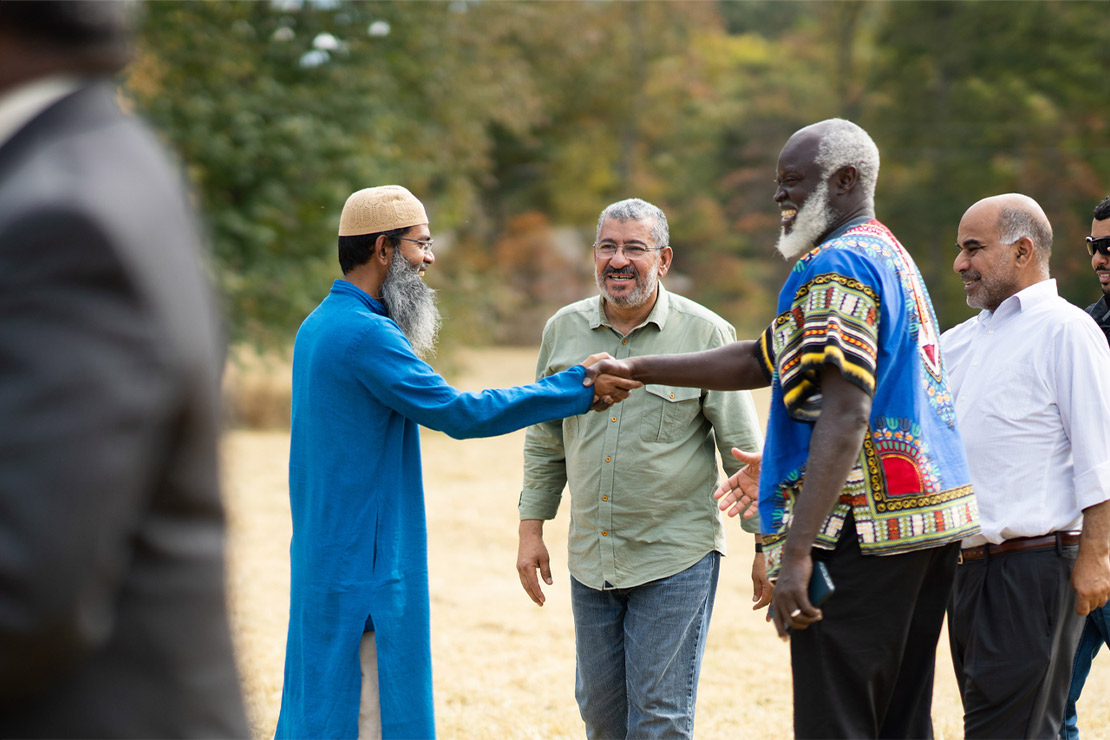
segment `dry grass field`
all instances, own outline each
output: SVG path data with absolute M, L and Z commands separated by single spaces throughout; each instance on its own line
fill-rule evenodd
M 430 546 L 432 646 L 438 736 L 445 739 L 578 738 L 585 736 L 574 698 L 574 650 L 566 562 L 566 509 L 545 531 L 556 579 L 544 608 L 535 607 L 521 589 L 516 572 L 516 501 L 520 486 L 523 432 L 485 440 L 459 441 L 422 429 L 423 455 Z M 290 524 L 286 483 L 288 440 L 286 431 L 235 431 L 228 434 L 224 445 L 225 491 L 230 519 L 230 582 L 233 625 L 253 738 L 272 738 L 280 701 L 288 602 Z M 751 547 L 735 522 L 729 521 L 730 556 L 725 559 L 700 683 L 696 737 L 705 739 L 782 738 L 792 735 L 788 647 L 750 606 Z M 532 378 L 535 351 L 494 349 L 463 353 L 453 383 L 464 389 L 514 385 Z M 1084 740 L 1110 740 L 1110 656 L 1098 657 L 1079 708 Z M 941 637 L 933 714 L 937 738 L 962 738 L 961 712 L 945 640 Z M 280 397 L 283 380 L 267 378 L 268 397 Z M 765 411 L 768 397 L 757 394 L 757 405 Z

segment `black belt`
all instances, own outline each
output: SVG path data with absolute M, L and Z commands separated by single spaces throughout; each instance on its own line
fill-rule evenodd
M 959 565 L 970 560 L 978 560 L 997 555 L 1028 550 L 1040 550 L 1044 549 L 1078 545 L 1081 534 L 1068 532 L 1056 532 L 1045 536 L 1013 538 L 998 544 L 986 544 L 961 550 L 958 561 Z

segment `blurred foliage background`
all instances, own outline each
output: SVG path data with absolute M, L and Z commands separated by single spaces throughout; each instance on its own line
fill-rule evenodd
M 123 80 L 124 92 L 178 153 L 190 178 L 214 246 L 214 275 L 225 295 L 233 340 L 263 349 L 288 347 L 301 321 L 339 275 L 335 254 L 338 214 L 349 192 L 376 184 L 402 183 L 426 203 L 438 249 L 428 282 L 441 290 L 448 344 L 537 343 L 546 316 L 570 300 L 594 293 L 590 247 L 600 208 L 621 197 L 642 196 L 668 213 L 676 261 L 667 285 L 717 310 L 748 337 L 768 324 L 786 265 L 773 250 L 779 223 L 771 183 L 780 147 L 796 128 L 835 115 L 855 120 L 870 132 L 882 152 L 876 211 L 917 258 L 944 328 L 972 315 L 951 267 L 957 221 L 972 201 L 1001 192 L 1022 191 L 1042 203 L 1056 230 L 1053 270 L 1065 297 L 1084 307 L 1099 296 L 1083 244 L 1093 208 L 1110 190 L 1110 15 L 1104 2 L 492 2 L 340 2 L 336 0 L 168 2 L 144 4 L 138 54 Z

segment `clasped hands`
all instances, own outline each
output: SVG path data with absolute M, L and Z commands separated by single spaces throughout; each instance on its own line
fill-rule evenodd
M 588 387 L 592 386 L 594 390 L 593 402 L 590 408 L 594 411 L 602 411 L 627 398 L 631 391 L 642 387 L 643 383 L 629 378 L 630 372 L 626 365 L 615 359 L 606 352 L 590 355 L 582 364 L 588 370 L 583 384 Z M 600 372 L 596 364 L 604 360 L 605 372 Z

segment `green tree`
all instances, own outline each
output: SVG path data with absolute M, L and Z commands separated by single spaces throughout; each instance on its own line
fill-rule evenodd
M 1008 191 L 1022 192 L 1036 199 L 1045 209 L 1056 231 L 1053 270 L 1064 296 L 1084 306 L 1095 294 L 1081 241 L 1088 231 L 1092 207 L 1103 197 L 1110 165 L 1110 119 L 1107 115 L 1105 71 L 1110 63 L 1110 51 L 1105 42 L 1106 6 L 1093 3 L 968 2 L 964 3 L 896 3 L 887 5 L 879 37 L 884 39 L 869 80 L 871 106 L 866 117 L 888 163 L 879 185 L 892 223 L 918 257 L 944 326 L 949 326 L 971 314 L 951 267 L 958 221 L 966 208 L 980 198 Z

